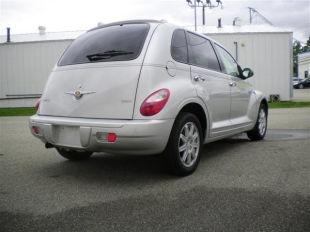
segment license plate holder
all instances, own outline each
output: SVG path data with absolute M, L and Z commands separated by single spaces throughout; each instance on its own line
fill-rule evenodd
M 54 131 L 56 140 L 56 144 L 64 146 L 77 147 L 81 147 L 80 136 L 79 127 L 75 126 L 70 126 L 56 125 L 58 126 L 54 126 Z

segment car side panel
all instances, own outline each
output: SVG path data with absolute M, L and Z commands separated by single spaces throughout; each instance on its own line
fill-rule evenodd
M 174 77 L 169 76 L 165 67 L 155 66 L 150 65 L 142 67 L 141 74 L 137 94 L 136 103 L 134 113 L 134 119 L 164 119 L 175 118 L 178 113 L 178 107 L 182 101 L 183 102 L 188 99 L 197 97 L 195 89 L 191 82 L 190 75 L 190 67 L 184 64 L 176 68 Z M 163 109 L 157 114 L 153 116 L 144 116 L 140 114 L 140 106 L 147 96 L 156 91 L 163 88 L 167 88 L 170 92 L 170 96 L 168 101 Z
M 138 85 L 134 110 L 134 119 L 162 119 L 175 118 L 178 113 L 178 105 L 187 99 L 197 97 L 194 86 L 192 84 L 190 77 L 190 68 L 188 64 L 181 63 L 174 60 L 171 55 L 171 43 L 173 32 L 178 27 L 168 24 L 161 24 L 156 29 L 153 35 L 147 50 L 141 71 Z M 170 92 L 170 97 L 165 107 L 157 114 L 153 116 L 142 116 L 140 113 L 140 106 L 148 95 L 162 88 L 167 88 Z

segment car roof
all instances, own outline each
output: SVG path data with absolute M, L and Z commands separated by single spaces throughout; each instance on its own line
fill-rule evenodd
M 190 30 L 190 29 L 177 25 L 176 25 L 172 23 L 168 23 L 167 21 L 163 20 L 142 19 L 134 20 L 119 21 L 106 24 L 95 27 L 87 31 L 88 32 L 111 26 L 117 25 L 128 24 L 140 24 L 144 23 L 163 24 L 167 24 L 175 28 L 176 29 L 182 29 L 184 30 L 203 37 L 223 47 L 225 47 L 220 43 L 218 42 L 206 35 L 205 34 Z
M 156 20 L 146 19 L 142 19 L 140 20 L 133 20 L 119 21 L 98 26 L 87 31 L 87 32 L 103 28 L 116 25 L 129 24 L 133 24 L 150 23 L 154 23 L 161 24 L 159 23 L 164 23 L 167 21 L 161 20 Z

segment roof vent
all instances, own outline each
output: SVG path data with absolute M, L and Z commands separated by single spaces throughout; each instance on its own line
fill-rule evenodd
M 7 42 L 6 40 L 7 43 L 11 42 L 11 38 L 10 27 L 7 27 Z
M 43 26 L 39 26 L 38 28 L 40 36 L 41 35 L 45 35 L 46 31 L 46 28 Z
M 221 19 L 220 17 L 218 20 L 218 28 L 222 28 L 222 24 Z
M 241 18 L 237 17 L 235 17 L 233 21 L 233 26 L 241 26 L 242 22 Z

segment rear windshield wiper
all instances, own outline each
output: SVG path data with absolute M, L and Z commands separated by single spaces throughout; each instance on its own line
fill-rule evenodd
M 108 59 L 115 56 L 126 55 L 132 54 L 134 53 L 130 51 L 114 50 L 111 50 L 107 51 L 100 53 L 91 54 L 86 56 L 89 60 L 90 61 L 97 61 L 105 59 Z

